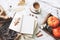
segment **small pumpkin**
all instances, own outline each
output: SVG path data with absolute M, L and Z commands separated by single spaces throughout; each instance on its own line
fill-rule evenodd
M 52 27 L 57 27 L 59 24 L 59 19 L 54 16 L 50 16 L 47 21 L 48 25 Z
M 60 38 L 60 26 L 56 27 L 58 28 L 54 28 L 53 27 L 52 32 L 54 36 L 55 37 Z

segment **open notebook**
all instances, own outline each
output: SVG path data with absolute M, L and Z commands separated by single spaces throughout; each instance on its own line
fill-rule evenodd
M 35 27 L 36 29 L 36 22 L 33 17 L 29 16 L 22 16 L 16 17 L 19 15 L 15 15 L 15 16 L 12 21 L 10 25 L 9 29 L 11 29 L 18 32 L 26 34 L 33 34 L 34 32 Z M 15 24 L 16 20 L 20 21 L 18 22 L 16 23 L 18 24 Z

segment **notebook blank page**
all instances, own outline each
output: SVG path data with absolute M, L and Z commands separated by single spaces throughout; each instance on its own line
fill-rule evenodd
M 21 33 L 29 34 L 33 34 L 34 28 L 34 21 L 33 17 L 29 16 L 24 16 L 22 26 Z

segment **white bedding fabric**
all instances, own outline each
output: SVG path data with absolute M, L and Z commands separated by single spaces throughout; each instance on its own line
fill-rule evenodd
M 45 16 L 49 13 L 50 13 L 55 16 L 57 17 L 57 9 L 60 15 L 60 10 L 51 6 L 51 5 L 55 6 L 59 8 L 60 8 L 60 0 L 39 0 L 41 7 L 41 13 L 43 16 L 44 17 L 39 17 L 42 15 L 37 15 L 38 17 L 38 21 L 39 27 L 42 21 L 43 20 L 44 20 Z M 17 4 L 19 0 L 12 0 L 14 1 L 10 0 L 0 0 L 0 5 L 2 5 L 2 6 L 5 10 L 8 16 L 13 17 L 15 12 L 13 9 L 16 9 L 18 7 Z M 55 39 L 42 30 L 40 29 L 42 32 L 40 32 L 44 35 L 42 37 L 36 38 L 34 39 L 37 40 L 55 40 Z M 27 0 L 29 1 L 25 0 L 27 1 L 26 4 L 27 2 L 26 7 L 24 5 L 23 9 L 24 8 L 24 6 L 27 11 L 28 9 L 31 5 L 34 1 L 35 3 L 35 0 L 31 1 L 33 0 Z M 40 1 L 44 1 L 50 4 L 52 4 L 50 5 L 46 4 Z M 8 7 L 11 5 L 12 5 L 12 8 Z M 36 0 L 36 1 L 37 1 L 38 0 Z M 42 19 L 42 18 L 43 18 L 44 19 Z M 41 20 L 40 21 L 40 19 L 41 19 Z

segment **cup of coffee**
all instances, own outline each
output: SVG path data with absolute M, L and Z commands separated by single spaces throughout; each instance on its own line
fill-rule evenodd
M 3 12 L 3 9 L 1 5 L 0 8 L 0 16 Z
M 2 16 L 6 16 L 6 14 L 2 6 L 0 6 L 0 18 Z
M 40 12 L 40 6 L 39 2 L 34 2 L 32 8 L 31 7 L 31 12 L 36 13 L 34 14 L 39 14 Z

